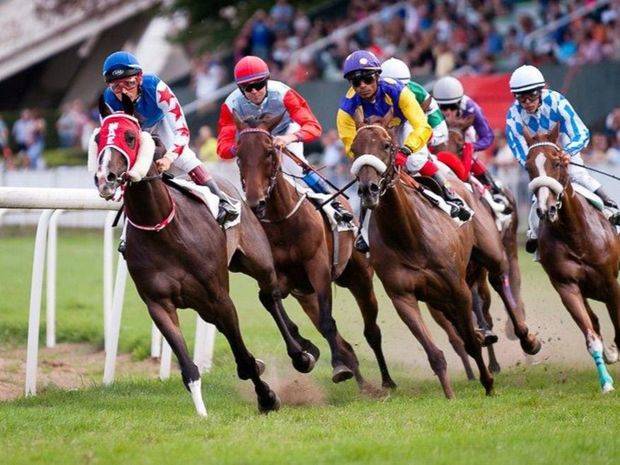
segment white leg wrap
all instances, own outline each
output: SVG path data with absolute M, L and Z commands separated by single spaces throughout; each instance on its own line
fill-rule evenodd
M 199 379 L 189 383 L 188 386 L 190 390 L 191 396 L 195 406 L 197 412 L 199 416 L 203 417 L 207 417 L 207 411 L 205 405 L 203 401 L 201 389 L 201 380 Z

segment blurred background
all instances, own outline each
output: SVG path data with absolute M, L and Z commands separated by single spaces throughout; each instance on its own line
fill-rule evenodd
M 348 163 L 334 129 L 337 103 L 348 87 L 340 72 L 342 61 L 352 50 L 370 49 L 382 60 L 395 56 L 409 63 L 415 80 L 430 87 L 435 78 L 448 74 L 460 77 L 467 93 L 480 103 L 496 131 L 496 143 L 484 154 L 487 164 L 517 195 L 524 210 L 527 206 L 527 177 L 515 162 L 503 136 L 505 113 L 512 100 L 507 84 L 510 71 L 524 63 L 539 65 L 551 87 L 564 93 L 590 128 L 593 137 L 583 159 L 589 164 L 620 174 L 620 98 L 617 90 L 620 71 L 620 0 L 584 1 L 450 0 L 446 1 L 306 0 L 189 1 L 183 0 L 0 0 L 0 185 L 67 187 L 92 187 L 92 181 L 85 168 L 87 141 L 98 120 L 95 103 L 104 86 L 100 68 L 106 55 L 121 48 L 135 53 L 147 73 L 155 73 L 169 83 L 182 103 L 191 129 L 192 146 L 211 170 L 227 173 L 235 179 L 234 164 L 217 161 L 215 150 L 216 124 L 221 100 L 233 90 L 232 67 L 238 59 L 250 53 L 267 60 L 274 78 L 295 87 L 308 101 L 325 129 L 321 140 L 306 147 L 306 156 L 339 186 L 349 180 Z M 18 224 L 36 221 L 36 216 L 11 212 L 5 220 Z M 620 197 L 620 188 L 611 185 L 612 196 Z M 87 218 L 75 225 L 90 225 Z

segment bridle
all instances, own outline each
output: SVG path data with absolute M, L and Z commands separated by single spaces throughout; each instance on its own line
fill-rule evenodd
M 393 144 L 393 140 L 386 128 L 378 124 L 367 124 L 357 128 L 356 133 L 356 137 L 362 130 L 369 129 L 378 129 L 387 137 L 390 143 L 390 147 L 388 151 L 389 155 L 388 164 L 384 164 L 375 154 L 363 154 L 357 157 L 352 167 L 352 171 L 359 171 L 363 165 L 369 165 L 377 167 L 378 162 L 385 167 L 379 179 L 379 197 L 383 196 L 389 188 L 393 187 L 396 181 L 399 170 L 396 166 L 396 159 L 397 147 Z M 358 166 L 356 168 L 356 162 Z
M 544 175 L 539 175 L 531 180 L 528 186 L 531 191 L 535 192 L 543 186 L 553 190 L 557 197 L 557 201 L 555 205 L 558 211 L 561 209 L 563 197 L 566 189 L 570 181 L 568 179 L 564 185 L 563 185 L 556 179 L 550 176 Z M 540 141 L 528 146 L 526 154 L 526 158 L 529 157 L 532 150 L 537 148 L 546 147 L 550 147 L 558 152 L 562 153 L 562 148 L 555 143 L 548 141 Z M 548 155 L 543 153 L 546 157 Z
M 274 157 L 272 164 L 268 187 L 265 194 L 265 201 L 268 201 L 276 185 L 278 172 L 282 171 L 278 163 L 279 157 Z M 285 215 L 283 217 L 276 220 L 272 220 L 265 218 L 259 218 L 259 221 L 266 223 L 280 223 L 292 217 L 300 208 L 307 196 L 307 193 L 302 193 L 294 207 Z M 273 145 L 273 135 L 267 130 L 260 128 L 245 128 L 238 132 L 238 138 L 246 134 L 257 133 L 265 135 L 268 137 L 272 147 L 280 153 L 282 153 L 282 151 L 276 149 Z M 240 179 L 244 193 L 246 189 L 246 183 L 243 174 L 240 169 Z M 240 165 L 240 160 L 237 156 L 237 164 Z

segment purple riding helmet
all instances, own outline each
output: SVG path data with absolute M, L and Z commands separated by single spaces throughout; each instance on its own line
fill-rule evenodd
M 343 75 L 345 79 L 349 79 L 355 75 L 373 73 L 381 73 L 381 64 L 378 58 L 371 52 L 363 50 L 356 51 L 347 56 L 344 62 L 343 69 Z

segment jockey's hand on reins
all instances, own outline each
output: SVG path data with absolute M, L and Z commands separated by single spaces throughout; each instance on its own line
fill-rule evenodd
M 560 159 L 561 163 L 565 166 L 568 166 L 570 162 L 571 158 L 569 154 L 563 151 L 562 151 L 560 155 Z
M 170 159 L 165 156 L 155 161 L 156 166 L 159 172 L 161 173 L 168 170 L 170 168 L 171 164 L 172 163 Z

